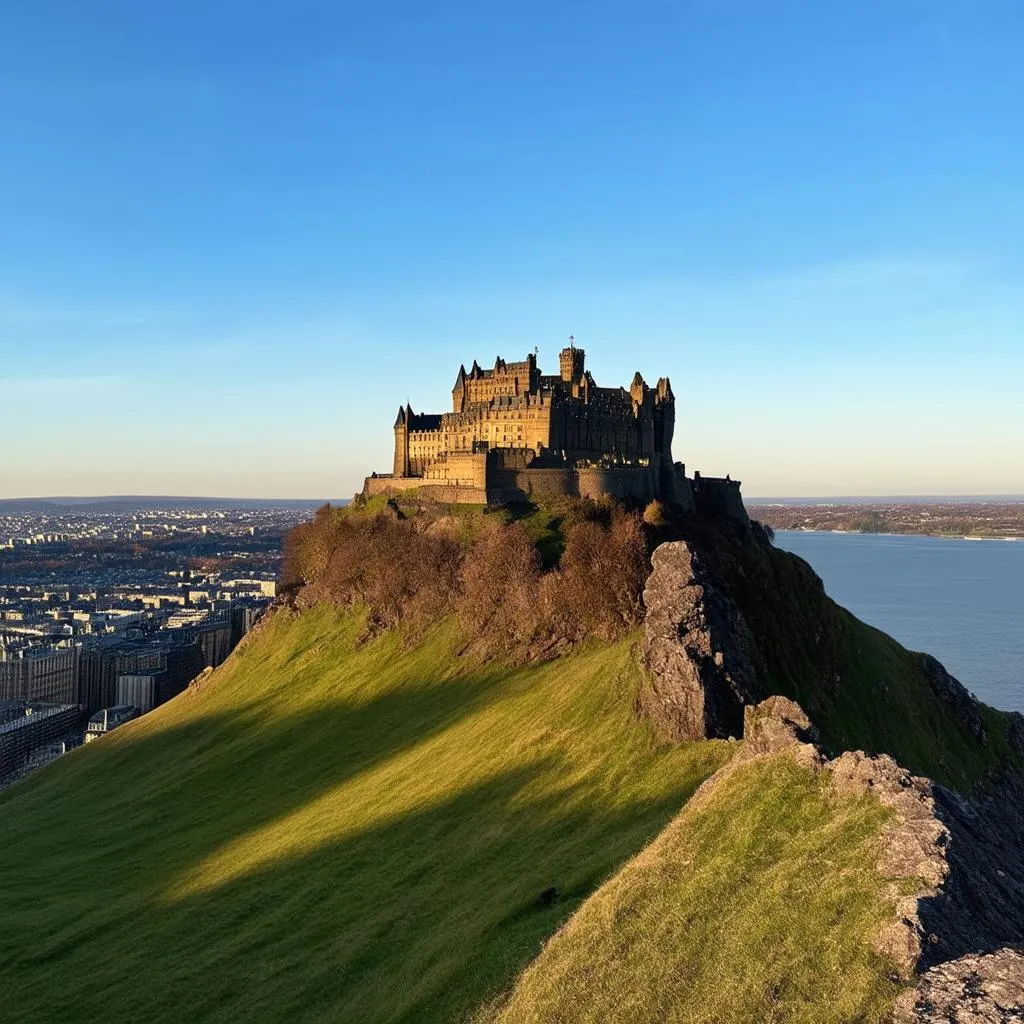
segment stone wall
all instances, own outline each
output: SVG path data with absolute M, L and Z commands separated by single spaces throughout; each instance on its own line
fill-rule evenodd
M 525 498 L 547 498 L 559 496 L 598 498 L 606 494 L 623 500 L 647 503 L 658 494 L 657 471 L 649 466 L 631 467 L 581 468 L 564 467 L 554 468 L 496 469 L 488 475 L 488 490 L 515 491 Z
M 438 427 L 428 430 L 413 430 L 408 434 L 409 456 L 409 471 L 415 475 L 422 475 L 431 464 L 445 454 L 469 453 L 475 443 L 486 442 L 491 448 L 514 447 L 538 449 L 550 447 L 552 406 L 549 401 L 542 401 L 536 396 L 527 395 L 519 399 L 503 399 L 492 404 L 475 406 L 464 412 L 442 414 Z M 396 435 L 396 446 L 404 442 Z
M 702 477 L 699 473 L 695 473 L 692 485 L 695 505 L 698 512 L 712 517 L 727 518 L 743 523 L 748 522 L 748 517 L 741 497 L 740 482 L 724 478 Z
M 433 500 L 445 503 L 474 504 L 487 504 L 489 500 L 488 492 L 482 488 L 453 485 L 411 477 L 405 478 L 386 476 L 368 477 L 364 482 L 363 495 L 368 498 L 380 495 L 394 494 L 421 490 Z
M 460 452 L 450 452 L 443 455 L 424 469 L 422 482 L 426 483 L 485 489 L 487 485 L 487 466 L 488 458 L 486 453 Z

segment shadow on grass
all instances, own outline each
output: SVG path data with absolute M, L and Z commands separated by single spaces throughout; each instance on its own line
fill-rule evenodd
M 689 794 L 679 790 L 658 801 L 610 807 L 587 786 L 563 784 L 558 758 L 533 756 L 518 768 L 385 823 L 337 839 L 329 822 L 321 845 L 270 863 L 249 866 L 217 887 L 167 903 L 165 889 L 226 845 L 306 806 L 324 792 L 416 746 L 503 697 L 508 687 L 488 677 L 437 685 L 407 683 L 358 706 L 341 702 L 273 718 L 259 705 L 136 736 L 112 737 L 66 760 L 0 798 L 3 841 L 0 847 L 0 975 L 7 1021 L 238 1020 L 447 1021 L 459 1018 L 510 981 L 539 951 L 540 944 L 598 883 L 661 829 Z
M 0 810 L 6 850 L 30 876 L 51 877 L 59 870 L 67 885 L 77 880 L 72 872 L 90 860 L 82 855 L 83 843 L 118 849 L 124 857 L 117 876 L 130 885 L 135 877 L 151 879 L 157 862 L 165 872 L 178 873 L 232 839 L 304 806 L 317 796 L 429 739 L 501 697 L 503 687 L 487 679 L 447 681 L 443 686 L 407 683 L 359 705 L 340 700 L 291 714 L 270 714 L 273 698 L 234 712 L 208 714 L 194 721 L 135 736 L 124 733 L 79 750 L 0 795 Z M 54 852 L 51 831 L 55 817 L 69 841 L 65 848 Z M 168 841 L 151 850 L 157 824 L 166 828 Z M 5 850 L 0 850 L 0 894 L 4 891 Z M 173 832 L 182 821 L 189 822 L 189 833 Z M 120 789 L 109 791 L 113 779 Z
M 538 951 L 540 944 L 615 865 L 615 860 L 592 863 L 583 847 L 601 841 L 592 816 L 563 812 L 557 800 L 536 801 L 510 809 L 523 788 L 551 766 L 538 763 L 524 772 L 511 773 L 444 804 L 252 874 L 178 904 L 146 907 L 129 925 L 133 943 L 117 958 L 97 957 L 94 947 L 66 948 L 40 965 L 60 976 L 67 1016 L 51 1003 L 25 1004 L 25 1019 L 117 1019 L 178 1020 L 183 1005 L 195 1020 L 284 1019 L 423 1022 L 455 1020 L 511 982 Z M 623 812 L 604 818 L 604 827 L 615 832 L 632 823 L 634 847 L 650 836 L 652 816 L 663 822 L 676 810 L 676 800 L 631 815 Z M 553 887 L 562 895 L 552 904 L 543 895 Z
M 66 928 L 46 935 L 46 918 L 27 911 L 7 923 L 12 946 L 5 951 L 9 1020 L 180 1020 L 185 1006 L 190 1020 L 450 1021 L 462 1018 L 487 998 L 506 987 L 539 951 L 540 945 L 609 872 L 652 837 L 679 808 L 680 796 L 613 812 L 579 805 L 569 793 L 524 800 L 529 786 L 558 767 L 552 760 L 539 760 L 435 806 L 237 877 L 218 887 L 169 904 L 137 893 L 112 891 Z M 188 859 L 195 857 L 206 843 L 188 842 Z M 165 876 L 170 857 L 158 869 Z

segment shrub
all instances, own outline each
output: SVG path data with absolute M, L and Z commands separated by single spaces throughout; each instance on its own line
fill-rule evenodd
M 619 637 L 639 623 L 648 562 L 644 530 L 639 514 L 625 511 L 611 503 L 584 500 L 565 505 L 560 525 L 566 542 L 557 568 L 542 574 L 541 554 L 526 528 L 516 522 L 463 522 L 451 510 L 409 518 L 387 514 L 351 513 L 324 505 L 312 520 L 294 529 L 285 540 L 282 585 L 300 590 L 296 601 L 303 607 L 327 600 L 345 607 L 366 609 L 370 629 L 386 629 L 401 621 L 420 628 L 454 611 L 466 635 L 490 652 L 527 654 L 575 643 L 591 636 L 610 641 Z
M 637 514 L 617 510 L 612 513 L 610 525 L 605 529 L 595 522 L 581 522 L 570 528 L 559 568 L 544 578 L 542 590 L 545 622 L 557 637 L 574 643 L 591 636 L 606 640 L 616 639 L 639 623 L 642 609 L 642 591 L 649 569 L 645 539 Z
M 462 564 L 461 578 L 462 590 L 457 603 L 460 620 L 468 636 L 492 638 L 486 646 L 493 650 L 509 650 L 529 643 L 539 626 L 539 588 L 541 564 L 540 554 L 527 533 L 519 524 L 495 525 L 483 533 L 468 552 Z
M 324 572 L 337 544 L 340 520 L 339 511 L 326 504 L 317 511 L 313 520 L 299 525 L 286 535 L 283 546 L 282 584 L 294 586 L 316 581 Z
M 321 575 L 319 591 L 334 602 L 345 605 L 364 605 L 369 613 L 371 625 L 386 628 L 402 620 L 423 624 L 447 609 L 457 589 L 461 551 L 456 541 L 445 533 L 425 533 L 410 523 L 384 514 L 368 519 L 351 518 L 343 521 L 335 534 L 335 545 L 325 570 Z
M 652 500 L 645 508 L 643 514 L 643 522 L 650 526 L 666 526 L 667 520 L 663 503 L 658 500 Z

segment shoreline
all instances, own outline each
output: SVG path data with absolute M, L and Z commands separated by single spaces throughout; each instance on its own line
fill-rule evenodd
M 986 541 L 1005 542 L 1019 542 L 1024 541 L 1024 536 L 1018 535 L 998 535 L 990 536 L 937 533 L 883 531 L 868 531 L 833 529 L 824 529 L 804 528 L 794 529 L 772 528 L 775 534 L 833 534 L 853 536 L 861 536 L 927 538 L 943 540 L 958 540 L 976 542 Z

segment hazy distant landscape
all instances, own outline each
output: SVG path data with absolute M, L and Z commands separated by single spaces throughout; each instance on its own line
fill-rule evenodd
M 937 536 L 1024 539 L 1024 499 L 993 501 L 955 499 L 893 501 L 860 499 L 840 502 L 801 503 L 795 502 L 754 502 L 747 505 L 750 516 L 777 530 L 809 530 Z

